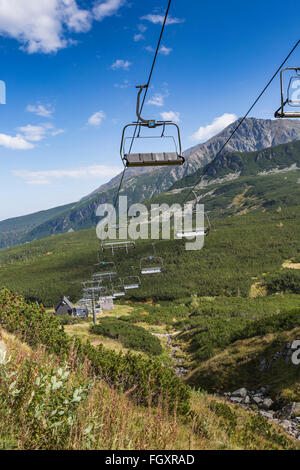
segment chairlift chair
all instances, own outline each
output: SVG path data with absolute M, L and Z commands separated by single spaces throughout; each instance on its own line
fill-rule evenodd
M 114 251 L 119 250 L 125 250 L 128 255 L 128 249 L 134 249 L 136 246 L 134 241 L 130 240 L 126 240 L 126 241 L 105 242 L 101 242 L 101 247 L 102 251 L 104 251 L 111 250 L 113 255 L 114 255 Z
M 125 126 L 123 130 L 120 151 L 122 160 L 125 167 L 137 167 L 160 166 L 174 166 L 183 165 L 185 161 L 184 157 L 182 155 L 182 149 L 180 131 L 179 126 L 175 123 L 171 121 L 166 121 L 146 120 L 141 116 L 140 107 L 140 99 L 142 91 L 147 88 L 147 84 L 143 86 L 136 86 L 139 90 L 137 100 L 137 110 L 136 110 L 138 121 Z M 173 142 L 175 151 L 170 152 L 150 153 L 132 153 L 132 146 L 134 139 L 171 139 Z M 141 131 L 145 128 L 151 129 L 162 128 L 162 132 L 160 136 L 141 136 Z M 166 129 L 175 129 L 177 135 L 176 140 L 173 135 L 166 136 Z M 127 130 L 132 127 L 136 127 L 133 136 L 129 137 Z M 131 142 L 130 147 L 127 153 L 126 144 L 129 139 Z
M 105 293 L 107 291 L 106 287 L 102 286 L 98 286 L 100 287 L 91 287 L 83 288 L 83 293 L 87 295 L 92 295 L 92 296 L 99 293 L 101 296 L 101 293 Z M 92 299 L 89 299 L 89 301 L 92 301 Z
M 281 105 L 279 109 L 275 113 L 275 118 L 300 118 L 300 110 L 287 110 L 286 107 L 289 106 L 293 108 L 300 107 L 300 67 L 287 67 L 281 70 L 280 78 L 281 90 Z M 294 72 L 294 75 L 290 78 L 289 83 L 287 90 L 286 97 L 284 91 L 284 76 L 286 71 Z
M 147 258 L 142 258 L 140 261 L 140 270 L 142 275 L 159 274 L 163 272 L 164 267 L 163 263 L 163 259 L 160 257 L 155 256 L 151 256 Z
M 112 293 L 114 298 L 117 298 L 124 297 L 126 294 L 124 287 L 124 283 L 123 283 L 122 279 L 117 280 L 119 281 L 118 284 L 116 284 L 112 283 Z
M 124 288 L 126 292 L 128 290 L 139 289 L 141 285 L 141 280 L 139 276 L 129 276 L 125 278 L 124 279 Z
M 208 235 L 211 229 L 211 225 L 209 217 L 207 212 L 204 212 L 203 214 L 206 221 L 204 224 L 204 227 L 197 227 L 180 231 L 176 233 L 176 238 L 179 239 L 192 239 L 200 236 L 204 236 Z M 198 204 L 200 199 L 195 192 L 196 191 L 192 191 L 195 197 L 195 202 L 192 209 L 192 214 L 195 215 L 202 214 L 202 212 L 200 212 L 198 208 Z
M 106 287 L 101 284 L 101 280 L 91 280 L 83 282 L 84 287 L 83 290 L 84 296 L 88 296 L 92 295 L 92 297 L 97 293 L 106 292 Z
M 94 274 L 93 275 L 93 279 L 97 280 L 98 279 L 102 280 L 101 279 L 106 277 L 110 277 L 110 278 L 117 275 L 117 271 L 116 266 L 114 262 L 105 262 L 103 261 L 99 263 L 95 266 L 99 266 L 103 271 L 100 270 L 100 271 Z

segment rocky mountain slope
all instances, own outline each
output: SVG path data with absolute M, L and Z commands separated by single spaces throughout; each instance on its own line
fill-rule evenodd
M 251 152 L 233 152 L 223 153 L 203 168 L 200 169 L 192 175 L 187 176 L 173 185 L 172 189 L 183 188 L 195 185 L 198 181 L 198 187 L 204 187 L 208 185 L 219 183 L 245 176 L 267 175 L 268 174 L 300 169 L 300 140 L 283 144 L 257 151 Z
M 98 220 L 95 214 L 96 209 L 100 203 L 113 202 L 122 175 L 119 175 L 106 184 L 101 186 L 92 193 L 82 199 L 77 203 L 43 212 L 43 217 L 35 216 L 32 224 L 28 223 L 28 219 L 22 217 L 15 219 L 15 226 L 11 226 L 9 221 L 0 222 L 0 249 L 55 234 L 67 232 L 71 230 L 78 230 L 95 226 Z M 220 133 L 207 141 L 190 149 L 185 152 L 186 162 L 185 166 L 174 168 L 150 169 L 132 169 L 127 171 L 124 180 L 121 194 L 128 196 L 129 203 L 138 202 L 148 199 L 168 190 L 179 180 L 193 174 L 212 161 L 237 124 L 237 122 L 229 126 Z M 245 121 L 227 146 L 226 151 L 245 152 L 263 149 L 272 146 L 293 141 L 300 140 L 300 122 L 293 120 L 279 121 L 250 118 Z

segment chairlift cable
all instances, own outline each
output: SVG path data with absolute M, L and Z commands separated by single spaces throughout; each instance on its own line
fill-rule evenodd
M 300 40 L 298 40 L 291 50 L 287 56 L 278 68 L 272 77 L 258 96 L 247 112 L 237 125 L 221 148 L 217 153 L 215 157 L 212 161 L 218 158 L 232 138 L 246 119 L 252 110 L 263 95 L 274 80 L 285 64 L 300 43 Z M 193 187 L 184 199 L 182 203 L 184 204 L 188 199 L 191 193 L 194 191 L 206 172 L 204 171 L 200 178 Z
M 140 110 L 140 114 L 141 114 L 145 103 L 148 91 L 151 81 L 154 70 L 162 39 L 165 28 L 167 21 L 172 1 L 173 0 L 169 0 L 162 27 L 159 38 L 154 57 L 152 65 L 150 71 L 145 91 Z M 126 171 L 127 168 L 125 166 L 118 189 L 114 203 L 114 207 L 116 207 L 116 205 L 122 186 Z M 131 152 L 138 128 L 138 123 L 135 128 L 131 143 L 130 145 L 130 149 L 129 153 Z

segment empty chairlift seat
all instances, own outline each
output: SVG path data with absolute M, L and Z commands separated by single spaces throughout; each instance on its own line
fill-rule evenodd
M 187 229 L 185 228 L 182 230 L 176 232 L 175 237 L 178 239 L 193 239 L 199 237 L 203 237 L 209 234 L 211 227 L 210 219 L 207 212 L 199 208 L 198 204 L 200 199 L 197 195 L 193 189 L 193 193 L 195 197 L 194 205 L 191 213 L 196 216 L 195 227 L 191 227 Z
M 202 236 L 204 236 L 209 232 L 205 230 L 207 229 L 199 229 L 195 228 L 195 229 L 188 230 L 184 230 L 176 233 L 176 238 L 179 239 L 191 239 Z
M 184 157 L 182 155 L 182 150 L 180 130 L 177 124 L 171 121 L 164 121 L 146 120 L 141 116 L 140 105 L 140 98 L 142 91 L 148 86 L 138 86 L 139 90 L 137 100 L 137 121 L 127 125 L 124 127 L 121 142 L 120 152 L 123 163 L 125 167 L 137 167 L 160 166 L 174 166 L 183 165 L 185 161 Z M 160 142 L 172 141 L 172 151 L 154 152 L 148 152 L 138 153 L 132 151 L 134 142 L 147 139 L 148 143 L 152 139 L 160 139 Z M 157 135 L 153 135 L 153 129 L 162 129 L 162 132 Z M 146 135 L 141 135 L 141 132 L 146 129 L 150 129 L 151 133 Z M 134 127 L 134 132 L 129 136 L 129 129 Z M 171 135 L 166 135 L 166 131 L 174 131 L 169 134 Z
M 112 284 L 112 290 L 113 298 L 119 298 L 125 296 L 126 294 L 124 287 L 124 284 L 121 278 L 117 282 L 113 283 Z
M 124 279 L 124 287 L 125 291 L 130 290 L 139 289 L 141 285 L 141 281 L 139 277 L 140 276 L 129 276 Z
M 101 262 L 97 264 L 98 268 L 98 272 L 94 274 L 93 275 L 93 279 L 101 279 L 107 277 L 111 278 L 117 275 L 117 271 L 116 266 L 114 262 Z
M 153 256 L 146 258 L 142 258 L 140 262 L 140 270 L 142 275 L 145 275 L 158 274 L 162 273 L 164 268 L 163 263 L 163 259 L 159 257 L 151 257 Z
M 134 241 L 128 240 L 126 241 L 119 241 L 107 242 L 103 242 L 101 243 L 101 247 L 102 251 L 111 250 L 112 252 L 113 255 L 114 253 L 114 251 L 125 250 L 127 254 L 129 249 L 134 249 L 136 246 Z
M 127 167 L 139 167 L 154 166 L 175 166 L 184 164 L 184 159 L 180 155 L 175 152 L 169 152 L 167 153 L 164 152 L 160 153 L 152 153 L 124 154 L 124 160 Z

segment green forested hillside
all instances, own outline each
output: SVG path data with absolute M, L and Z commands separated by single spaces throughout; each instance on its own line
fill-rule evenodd
M 196 388 L 221 393 L 231 391 L 243 386 L 253 390 L 268 384 L 272 399 L 284 404 L 300 400 L 299 369 L 281 359 L 267 371 L 259 371 L 260 361 L 272 361 L 273 356 L 284 349 L 286 344 L 299 338 L 300 277 L 297 270 L 285 266 L 297 267 L 300 259 L 300 215 L 298 171 L 291 171 L 281 174 L 240 178 L 212 187 L 216 191 L 202 198 L 211 213 L 212 230 L 206 238 L 204 248 L 199 251 L 186 251 L 183 241 L 169 240 L 156 242 L 157 255 L 163 258 L 164 270 L 162 274 L 142 278 L 142 289 L 130 291 L 124 300 L 130 308 L 126 314 L 115 312 L 115 317 L 100 318 L 96 333 L 101 345 L 102 337 L 111 337 L 123 347 L 142 351 L 146 358 L 155 354 L 159 361 L 180 371 L 182 380 Z M 82 295 L 81 281 L 88 279 L 97 271 L 97 250 L 99 246 L 95 231 L 91 229 L 56 236 L 0 251 L 0 285 L 24 295 L 27 300 L 38 301 L 50 308 L 64 294 L 77 301 Z M 25 338 L 32 346 L 37 341 L 48 345 L 47 320 L 56 328 L 59 341 L 50 344 L 50 352 L 64 344 L 70 346 L 70 339 L 60 331 L 59 324 L 33 305 L 27 306 L 21 301 L 26 315 L 20 317 L 19 298 L 5 294 L 9 299 L 11 309 L 2 308 L 2 325 Z M 153 254 L 151 242 L 143 241 L 127 254 L 123 252 L 102 255 L 105 260 L 114 260 L 120 277 L 139 272 L 141 258 Z M 93 360 L 103 360 L 103 350 L 109 363 L 108 378 L 119 361 L 118 354 L 101 349 L 99 354 L 89 346 L 83 346 Z M 166 193 L 162 202 L 177 202 L 181 192 Z M 124 367 L 138 364 L 140 360 L 124 358 Z M 32 311 L 38 320 L 33 332 L 31 322 Z M 132 377 L 129 373 L 128 389 L 133 386 Z M 252 440 L 256 432 L 254 428 L 250 432 Z M 176 387 L 180 390 L 179 378 Z
M 159 241 L 156 245 L 157 254 L 164 259 L 165 271 L 159 276 L 144 277 L 141 289 L 131 292 L 131 298 L 138 300 L 152 299 L 157 300 L 170 300 L 189 297 L 193 294 L 201 296 L 248 296 L 254 277 L 260 279 L 264 273 L 270 273 L 280 270 L 283 262 L 289 258 L 299 256 L 300 252 L 299 228 L 300 222 L 300 207 L 290 207 L 275 211 L 258 211 L 245 215 L 212 220 L 213 227 L 210 235 L 206 238 L 204 249 L 194 252 L 185 251 L 183 241 Z M 81 287 L 79 282 L 89 278 L 96 269 L 98 241 L 94 230 L 88 230 L 57 236 L 1 251 L 0 256 L 0 284 L 23 294 L 28 298 L 40 301 L 48 306 L 52 305 L 63 295 L 69 295 L 73 300 L 81 297 Z M 123 252 L 117 253 L 114 257 L 120 276 L 131 275 L 133 265 L 135 273 L 139 273 L 140 258 L 153 254 L 151 243 L 145 241 L 137 243 L 137 248 L 127 255 Z M 106 254 L 104 259 L 111 260 L 110 254 Z
M 245 176 L 227 182 L 210 184 L 208 187 L 203 187 L 197 188 L 196 192 L 200 199 L 199 203 L 204 204 L 205 210 L 214 218 L 224 217 L 234 215 L 243 215 L 251 211 L 270 211 L 300 204 L 300 170 L 294 170 L 285 172 L 259 176 Z M 187 195 L 189 200 L 195 198 L 189 189 L 169 191 L 149 202 L 164 203 L 171 204 L 184 201 Z
M 46 223 L 50 220 L 61 215 L 72 208 L 74 204 L 70 204 L 66 205 L 20 217 L 13 218 L 2 221 L 0 221 L 0 249 L 4 247 L 22 243 L 35 238 L 31 233 L 34 229 L 34 228 Z
M 287 169 L 293 166 L 300 168 L 300 141 L 296 141 L 257 151 L 249 152 L 229 152 L 222 154 L 203 168 L 200 169 L 192 175 L 186 177 L 174 184 L 173 188 L 183 188 L 188 186 L 192 186 L 203 178 L 206 180 L 212 180 L 218 178 L 223 178 L 230 174 L 237 174 L 237 176 L 254 176 L 261 173 L 266 173 L 272 171 Z

